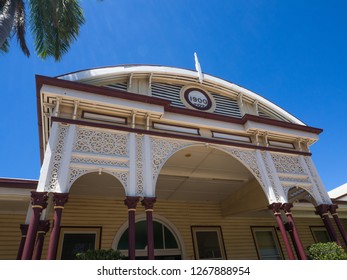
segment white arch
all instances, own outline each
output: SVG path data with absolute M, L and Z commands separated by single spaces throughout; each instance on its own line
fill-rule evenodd
M 256 164 L 252 167 L 248 165 L 243 161 L 241 157 L 237 157 L 236 153 L 243 153 L 245 157 L 253 155 L 256 161 L 256 156 L 253 150 L 249 150 L 237 149 L 233 147 L 222 147 L 218 145 L 214 144 L 208 144 L 208 148 L 214 148 L 223 152 L 229 155 L 240 162 L 255 178 L 261 187 L 264 192 L 264 194 L 270 202 L 269 194 L 266 191 L 267 188 L 261 178 L 259 169 Z M 153 165 L 155 161 L 159 165 L 154 168 L 153 175 L 153 185 L 154 195 L 155 195 L 158 177 L 163 167 L 170 157 L 171 158 L 177 152 L 186 148 L 197 146 L 206 146 L 206 143 L 200 143 L 196 142 L 192 143 L 181 141 L 185 144 L 178 145 L 177 140 L 175 141 L 176 147 L 175 147 L 169 143 L 170 148 L 171 146 L 171 151 L 167 151 L 167 153 L 164 157 L 161 152 L 161 159 L 154 159 L 155 153 L 156 152 L 153 148 Z M 164 139 L 165 144 L 173 140 Z M 236 151 L 233 155 L 231 151 Z
M 286 189 L 287 201 L 290 201 L 289 194 L 290 190 L 295 189 L 295 188 L 298 189 L 306 191 L 311 197 L 312 199 L 313 200 L 309 202 L 316 206 L 318 205 L 320 201 L 317 198 L 314 192 L 311 188 L 307 188 L 302 186 L 291 186 L 293 187 L 289 187 Z
M 68 185 L 67 191 L 65 192 L 70 192 L 70 190 L 73 185 L 76 181 L 78 179 L 85 175 L 93 173 L 97 173 L 100 171 L 97 169 L 89 169 L 91 170 L 79 169 L 75 169 L 80 171 L 76 177 L 71 178 L 71 168 L 70 171 L 70 177 L 69 175 L 70 180 L 71 180 Z M 123 183 L 121 179 L 117 177 L 115 173 L 107 170 L 102 170 L 102 173 L 107 173 L 107 174 L 112 176 L 113 177 L 121 184 L 126 196 L 127 190 Z M 71 179 L 72 178 L 72 181 Z

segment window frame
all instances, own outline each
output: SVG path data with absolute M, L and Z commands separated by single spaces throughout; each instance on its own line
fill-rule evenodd
M 61 226 L 60 228 L 59 243 L 57 251 L 57 255 L 56 259 L 61 259 L 64 242 L 64 238 L 65 234 L 95 234 L 95 240 L 94 249 L 98 251 L 101 247 L 102 226 Z
M 257 254 L 259 260 L 264 260 L 260 252 L 260 248 L 258 242 L 256 234 L 257 231 L 268 231 L 272 233 L 273 239 L 275 243 L 280 259 L 280 260 L 284 260 L 284 256 L 279 238 L 278 239 L 277 231 L 275 226 L 251 226 L 251 230 Z
M 324 231 L 326 234 L 329 240 L 330 241 L 326 241 L 326 242 L 330 242 L 332 241 L 330 236 L 327 230 L 324 226 L 310 226 L 310 230 L 313 237 L 315 243 L 320 243 L 323 241 L 319 241 L 316 235 L 315 236 L 315 232 L 320 231 Z
M 179 256 L 182 260 L 184 256 L 184 252 L 182 246 L 182 240 L 177 234 L 177 230 L 173 227 L 166 221 L 162 219 L 154 218 L 153 221 L 159 223 L 163 227 L 167 228 L 172 234 L 177 244 L 178 248 L 164 248 L 158 249 L 154 248 L 154 253 L 155 257 L 170 256 Z M 126 222 L 117 233 L 116 243 L 114 240 L 112 246 L 115 250 L 119 250 L 127 259 L 128 255 L 128 249 L 118 249 L 119 242 L 124 234 L 128 228 L 128 222 Z M 136 258 L 142 258 L 148 256 L 147 246 L 143 249 L 136 249 Z M 146 222 L 146 217 L 138 217 L 135 222 L 135 224 L 139 222 Z
M 227 258 L 222 230 L 221 226 L 191 226 L 192 240 L 193 240 L 194 258 L 197 260 L 226 260 Z M 198 240 L 197 233 L 200 232 L 216 232 L 217 234 L 218 241 L 219 247 L 221 253 L 221 257 L 219 258 L 200 258 L 199 250 L 198 245 Z

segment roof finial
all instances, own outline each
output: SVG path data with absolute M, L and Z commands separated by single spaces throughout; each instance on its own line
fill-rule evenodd
M 202 73 L 200 64 L 198 60 L 198 58 L 196 52 L 194 52 L 195 64 L 196 71 L 198 72 L 199 80 L 200 83 L 204 82 L 203 81 L 203 73 Z

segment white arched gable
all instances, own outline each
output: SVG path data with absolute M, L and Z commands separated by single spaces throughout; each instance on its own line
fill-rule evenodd
M 190 79 L 193 81 L 198 81 L 198 73 L 195 71 L 180 68 L 161 66 L 137 65 L 125 65 L 123 66 L 119 66 L 99 68 L 85 70 L 64 75 L 57 77 L 61 79 L 72 81 L 86 82 L 92 84 L 93 84 L 93 80 L 106 79 L 113 77 L 136 74 L 147 74 L 149 78 L 152 75 L 164 76 L 174 78 L 178 80 L 181 78 L 184 79 Z M 229 89 L 250 99 L 260 103 L 287 119 L 294 124 L 305 125 L 304 123 L 280 107 L 263 97 L 249 90 L 228 81 L 207 74 L 203 74 L 203 81 L 214 85 L 218 87 Z

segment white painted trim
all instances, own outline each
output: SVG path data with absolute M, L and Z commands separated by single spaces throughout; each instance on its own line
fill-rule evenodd
M 161 123 L 153 123 L 153 128 L 156 129 L 161 130 L 178 132 L 191 134 L 198 135 L 199 135 L 199 130 L 196 128 L 191 128 L 178 126 L 165 124 Z
M 319 205 L 323 203 L 326 203 L 322 200 L 324 199 L 331 204 L 332 203 L 330 198 L 323 185 L 311 158 L 312 157 L 308 157 L 309 160 L 311 165 L 312 171 L 316 173 L 315 174 L 311 174 L 310 170 L 305 161 L 304 156 L 299 156 L 300 161 L 302 166 L 307 174 L 308 174 L 309 178 L 313 185 L 312 192 L 316 201 L 317 205 Z M 318 188 L 320 188 L 322 192 L 322 194 L 326 194 L 324 198 L 322 197 L 321 196 L 318 190 Z M 318 186 L 315 183 L 313 176 L 315 176 L 317 180 Z
M 112 96 L 99 95 L 97 94 L 76 90 L 71 89 L 67 90 L 59 87 L 47 85 L 43 85 L 41 89 L 41 94 L 44 94 L 46 96 L 55 96 L 59 95 L 65 99 L 69 99 L 80 101 L 81 107 L 86 100 L 91 101 L 96 105 L 105 106 L 112 106 L 126 110 L 133 111 L 142 112 L 143 114 L 148 113 L 155 116 L 161 116 L 164 112 L 164 107 L 161 105 L 151 104 L 138 101 L 128 100 L 130 99 L 119 98 Z M 133 95 L 133 93 L 129 93 L 129 97 Z
M 114 116 L 110 116 L 96 113 L 85 111 L 84 110 L 82 119 L 95 120 L 109 122 L 111 123 L 124 124 L 126 123 L 126 118 L 118 117 Z
M 143 140 L 143 156 L 144 160 L 143 169 L 144 173 L 143 174 L 144 181 L 143 188 L 144 196 L 149 197 L 154 197 L 155 195 L 155 187 L 153 183 L 153 171 L 152 164 L 153 166 L 152 159 L 152 153 L 151 140 L 149 135 L 144 135 Z
M 261 152 L 258 150 L 255 151 L 256 155 L 257 163 L 259 170 L 261 178 L 262 178 L 265 185 L 264 186 L 266 189 L 267 193 L 265 193 L 268 199 L 269 203 L 270 204 L 276 202 L 278 202 L 275 195 L 269 178 L 268 175 L 264 162 L 262 158 Z
M 213 138 L 217 138 L 222 139 L 232 140 L 240 142 L 251 143 L 251 141 L 250 137 L 246 136 L 232 134 L 228 134 L 219 132 L 212 131 Z
M 277 191 L 281 198 L 281 202 L 283 203 L 288 202 L 287 198 L 284 191 L 280 180 L 274 163 L 270 152 L 269 151 L 265 151 L 265 153 L 266 159 L 272 174 L 271 174 L 274 180 L 274 184 Z
M 57 140 L 59 128 L 59 124 L 57 122 L 53 122 L 53 123 L 50 130 L 50 135 L 47 146 L 45 152 L 43 163 L 40 171 L 40 175 L 39 180 L 36 191 L 41 192 L 45 191 L 45 187 L 48 183 L 50 179 L 50 174 L 49 170 L 51 169 L 52 159 L 51 161 L 52 155 L 53 152 L 54 154 L 57 143 Z
M 69 182 L 68 184 L 69 178 L 69 167 L 71 162 L 73 146 L 74 145 L 77 128 L 76 125 L 70 125 L 65 139 L 60 169 L 57 181 L 57 185 L 56 190 L 57 192 L 61 192 L 63 193 L 68 192 Z
M 136 155 L 137 147 L 136 138 L 136 134 L 134 133 L 129 133 L 128 150 L 129 148 L 129 184 L 126 191 L 126 195 L 129 196 L 136 196 L 137 188 L 137 180 Z
M 278 147 L 288 148 L 291 149 L 295 149 L 294 145 L 293 143 L 285 142 L 276 141 L 272 140 L 268 140 L 268 142 L 269 146 Z

